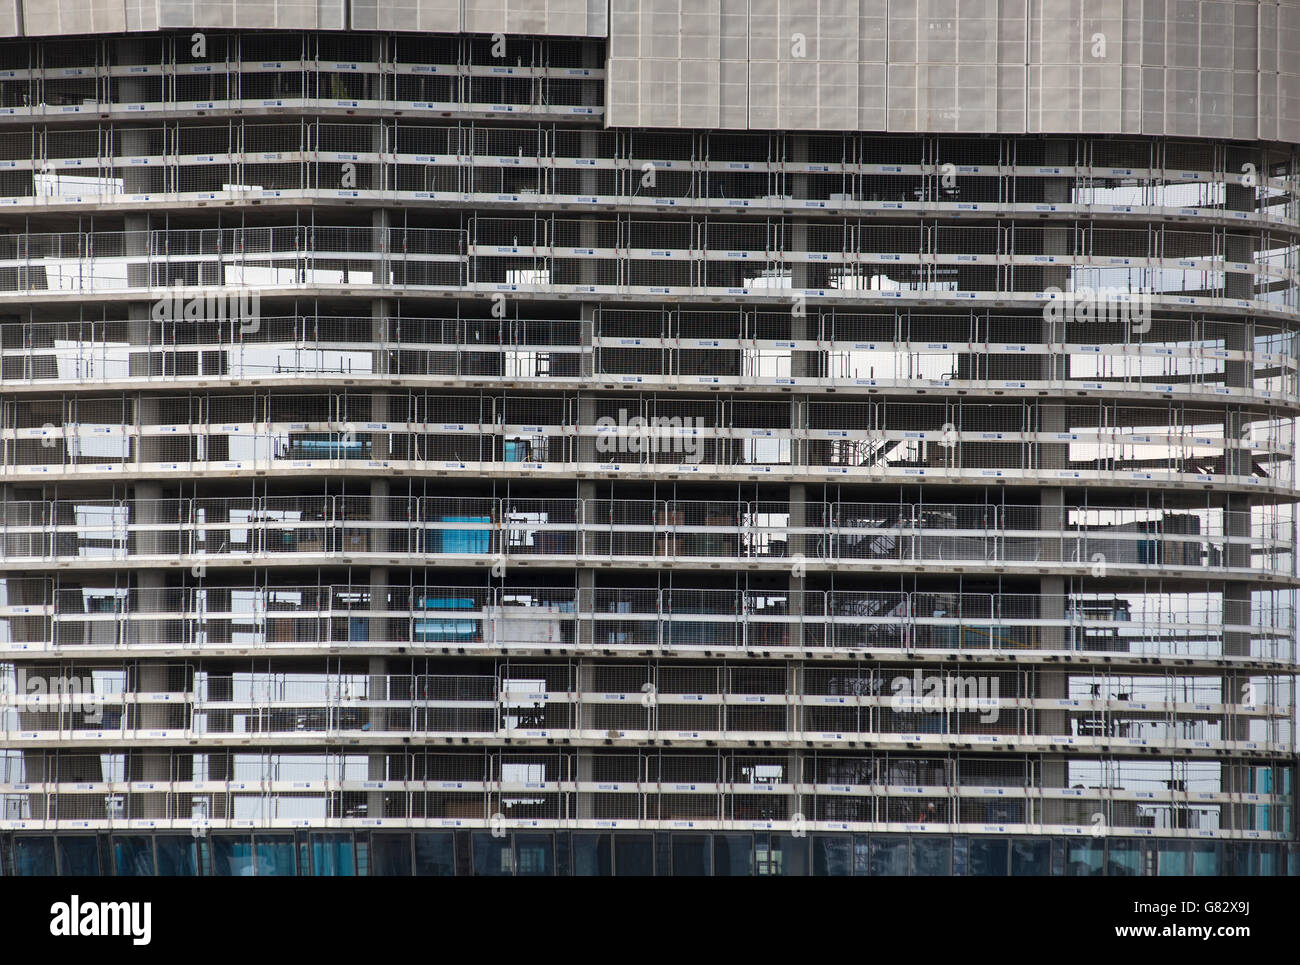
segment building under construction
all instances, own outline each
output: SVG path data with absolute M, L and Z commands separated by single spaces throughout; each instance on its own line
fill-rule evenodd
M 1098 0 L 951 1 L 536 0 L 194 4 L 0 0 L 0 866 L 0 874 L 1296 875 L 1300 870 L 1295 801 L 1296 420 L 1300 388 L 1300 0 Z

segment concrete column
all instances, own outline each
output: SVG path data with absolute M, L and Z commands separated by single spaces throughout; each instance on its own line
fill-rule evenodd
M 577 771 L 575 779 L 579 782 L 594 782 L 594 750 L 589 747 L 579 747 L 575 753 Z M 588 694 L 595 691 L 595 666 L 591 660 L 583 658 L 578 660 L 577 677 L 580 694 Z M 596 817 L 593 796 L 589 793 L 580 792 L 576 795 L 574 816 L 579 820 L 591 820 Z M 581 727 L 591 727 L 590 722 L 580 718 L 575 725 Z M 578 714 L 584 714 L 587 706 L 579 703 Z
M 151 138 L 157 137 L 144 128 L 120 128 L 116 130 L 119 140 L 116 146 L 121 156 L 138 157 L 161 153 L 163 145 L 156 142 L 151 144 Z M 122 170 L 123 188 L 125 195 L 152 193 L 158 191 L 156 179 L 159 173 L 157 168 L 143 165 L 128 165 Z M 125 76 L 116 78 L 122 102 L 142 102 L 150 99 L 146 89 L 146 79 L 137 77 Z M 145 43 L 136 39 L 127 38 L 113 41 L 118 63 L 140 63 Z
M 128 283 L 132 288 L 141 289 L 150 286 L 149 246 L 150 218 L 149 214 L 128 214 L 124 219 L 126 238 L 126 249 L 129 256 L 138 256 L 140 260 L 128 263 Z M 129 336 L 132 346 L 148 346 L 151 341 L 151 302 L 141 301 L 128 304 Z M 148 351 L 131 351 L 128 363 L 130 377 L 137 378 L 152 374 L 152 360 Z M 165 283 L 170 284 L 171 279 L 166 279 Z
M 595 569 L 579 566 L 575 572 L 578 595 L 578 608 L 576 616 L 576 642 L 579 648 L 591 648 L 595 642 L 592 616 L 595 606 Z M 594 498 L 595 486 L 593 481 L 585 480 L 578 483 L 578 497 L 581 501 L 577 518 L 580 524 L 585 522 L 585 509 L 589 505 L 588 500 Z M 588 542 L 584 535 L 579 544 Z
M 1049 227 L 1043 231 L 1043 254 L 1068 255 L 1073 251 L 1073 229 L 1069 227 Z M 1040 400 L 1040 432 L 1064 431 L 1067 427 L 1064 407 L 1055 398 Z M 1046 470 L 1065 468 L 1069 458 L 1068 445 L 1038 443 L 1039 468 Z M 1072 178 L 1044 179 L 1044 200 L 1048 202 L 1065 203 L 1071 202 Z M 1070 268 L 1062 266 L 1041 268 L 1041 288 L 1054 287 L 1068 292 L 1070 285 Z M 1036 334 L 1045 343 L 1059 343 L 1067 340 L 1064 323 L 1052 324 L 1045 312 Z M 1067 375 L 1066 360 L 1062 357 L 1043 356 L 1043 369 L 1040 377 L 1046 381 L 1059 381 Z M 1046 163 L 1066 165 L 1072 163 L 1069 141 L 1052 141 L 1047 146 Z M 1045 494 L 1044 505 L 1054 508 L 1060 505 L 1061 495 L 1058 491 L 1050 502 Z M 1016 285 L 1025 288 L 1032 287 L 1032 277 L 1029 285 Z M 1018 247 L 1025 247 L 1022 238 Z
M 1039 484 L 1039 531 L 1060 532 L 1065 529 L 1067 514 L 1063 489 L 1044 482 Z M 1043 576 L 1038 582 L 1040 619 L 1065 621 L 1067 580 L 1060 576 Z M 1039 432 L 1063 432 L 1069 428 L 1065 407 L 1057 397 L 1039 397 Z M 1035 676 L 1039 690 L 1030 696 L 1042 698 L 1065 698 L 1068 694 L 1068 674 L 1044 665 Z M 1036 445 L 1039 472 L 1065 468 L 1069 462 L 1069 444 L 1040 442 Z M 1042 761 L 1041 786 L 1049 788 L 1066 787 L 1068 782 L 1068 765 L 1064 759 L 1046 755 Z M 1066 255 L 1073 251 L 1072 227 L 1048 227 L 1044 231 L 1044 254 Z M 1038 733 L 1062 735 L 1069 732 L 1069 717 L 1066 711 L 1037 711 L 1035 717 Z M 1043 801 L 1042 823 L 1075 823 L 1080 820 L 1067 801 Z M 1040 627 L 1039 649 L 1058 651 L 1068 648 L 1065 627 L 1057 625 Z M 1044 180 L 1044 201 L 1064 203 L 1071 201 L 1071 178 Z M 1053 324 L 1045 314 L 1035 329 L 1038 339 L 1047 344 L 1066 342 L 1065 324 Z M 1061 381 L 1067 373 L 1065 357 L 1043 355 L 1041 378 L 1049 383 Z M 1043 267 L 1041 286 L 1070 290 L 1069 267 Z M 1049 142 L 1046 163 L 1066 165 L 1072 163 L 1069 141 Z M 1041 555 L 1049 564 L 1059 559 L 1060 538 L 1044 540 Z
M 226 782 L 232 778 L 232 763 L 229 749 L 215 748 L 207 752 L 208 780 Z M 207 690 L 210 701 L 233 701 L 233 674 L 228 671 L 210 672 L 208 674 Z M 228 731 L 232 728 L 232 711 L 223 711 L 211 715 L 213 730 Z M 228 794 L 220 794 L 214 799 L 209 816 L 214 819 L 227 817 Z M 176 817 L 187 817 L 182 813 L 178 813 Z
M 384 89 L 387 75 L 382 72 L 386 58 L 386 38 L 382 35 L 377 35 L 372 38 L 372 51 L 371 56 L 381 67 L 381 73 L 363 75 L 366 98 L 373 101 L 381 101 L 387 99 L 387 93 Z M 375 165 L 369 177 L 363 176 L 359 168 L 358 187 L 364 189 L 389 191 L 395 186 L 389 180 L 391 170 L 385 161 Z M 380 154 L 392 150 L 385 142 L 384 119 L 376 118 L 372 124 L 372 150 Z
M 795 341 L 813 340 L 819 335 L 820 318 L 810 314 L 799 293 L 806 289 L 819 287 L 825 283 L 824 270 L 814 271 L 814 266 L 806 262 L 791 262 L 790 338 Z M 790 615 L 798 621 L 790 625 L 789 642 L 792 647 L 803 647 L 805 640 L 803 617 L 807 580 L 804 567 L 795 568 L 793 561 L 810 560 L 816 553 L 815 541 L 790 533 L 787 551 L 792 561 L 788 582 Z M 791 445 L 791 464 L 796 469 L 825 461 L 824 442 L 813 443 L 797 437 L 806 425 L 808 406 L 813 397 L 806 391 L 797 393 L 791 403 L 790 428 L 796 436 Z M 825 352 L 798 350 L 791 354 L 791 377 L 797 379 L 819 378 L 826 375 L 827 361 Z M 793 529 L 808 525 L 807 485 L 795 482 L 788 489 L 789 526 Z M 789 251 L 808 251 L 808 223 L 806 219 L 791 219 Z M 805 162 L 808 157 L 808 140 L 803 135 L 786 135 L 791 162 Z M 790 175 L 790 190 L 796 199 L 808 197 L 808 174 Z
M 371 339 L 382 346 L 373 353 L 373 369 L 376 375 L 388 374 L 390 366 L 387 346 L 391 334 L 390 319 L 395 314 L 396 304 L 392 299 L 378 298 L 371 300 Z M 389 480 L 381 475 L 370 479 L 368 515 L 373 523 L 383 523 L 389 519 L 391 506 Z M 389 695 L 389 675 L 394 671 L 391 662 L 382 656 L 373 656 L 369 658 L 370 692 L 372 699 L 387 699 Z M 370 606 L 372 610 L 388 609 L 389 573 L 385 566 L 370 566 L 369 571 Z M 382 526 L 376 526 L 366 532 L 366 540 L 355 547 L 360 552 L 384 553 L 391 549 L 392 531 Z M 358 433 L 358 438 L 370 440 L 370 459 L 387 460 L 392 436 L 387 433 Z M 368 750 L 368 776 L 370 780 L 387 780 L 387 755 L 386 748 Z M 375 391 L 371 396 L 370 422 L 389 422 L 389 394 Z M 393 638 L 388 618 L 371 616 L 367 625 L 367 638 L 372 641 L 388 641 Z M 373 212 L 372 225 L 376 238 L 375 250 L 379 250 L 378 242 L 392 224 L 391 212 L 382 209 Z M 367 817 L 384 817 L 385 791 L 370 791 L 367 796 Z M 385 732 L 389 726 L 389 716 L 385 710 L 371 709 L 369 718 L 372 732 Z M 349 535 L 360 530 L 345 530 Z M 375 265 L 377 281 L 380 268 Z
M 806 485 L 802 483 L 793 483 L 788 488 L 789 525 L 791 530 L 789 537 L 788 551 L 791 561 L 788 580 L 789 602 L 789 614 L 798 621 L 789 625 L 789 646 L 802 647 L 804 643 L 804 594 L 807 588 L 807 579 L 803 565 L 796 568 L 796 564 L 809 558 L 811 548 L 805 535 L 795 535 L 794 530 L 807 524 Z
M 163 502 L 164 492 L 162 484 L 151 480 L 137 482 L 130 488 L 134 524 L 157 528 L 138 532 L 134 543 L 137 554 L 162 556 L 175 551 L 160 530 L 176 522 L 168 516 L 174 505 Z M 149 214 L 128 214 L 124 219 L 128 254 L 141 255 L 141 262 L 128 264 L 128 281 L 132 288 L 146 289 L 152 286 L 148 257 L 151 223 Z M 163 461 L 167 452 L 164 438 L 144 435 L 143 427 L 161 422 L 159 399 L 143 394 L 136 395 L 137 462 L 141 464 Z M 162 570 L 138 570 L 134 577 L 134 598 L 147 608 L 158 608 L 167 582 Z M 139 709 L 141 729 L 162 730 L 182 727 L 185 722 L 178 716 L 185 708 L 143 703 Z M 127 305 L 131 345 L 148 346 L 151 341 L 151 303 L 145 299 Z M 164 662 L 145 658 L 138 661 L 137 682 L 143 692 L 167 690 L 168 671 Z M 139 780 L 165 784 L 171 779 L 167 755 L 142 755 L 139 759 Z M 173 642 L 166 639 L 162 621 L 151 620 L 139 624 L 138 643 L 155 645 Z M 152 375 L 155 362 L 148 351 L 131 352 L 128 370 L 133 377 Z M 147 795 L 141 803 L 146 817 L 167 817 L 167 796 L 160 793 Z M 126 132 L 123 136 L 123 150 L 148 154 L 144 141 L 133 147 L 133 138 L 145 138 L 144 132 Z
M 183 716 L 187 709 L 184 705 L 172 703 L 146 703 L 139 704 L 139 725 L 142 730 L 169 730 L 184 726 Z M 139 693 L 171 692 L 172 688 L 170 669 L 160 661 L 141 661 L 137 677 Z M 147 751 L 137 757 L 141 764 L 139 780 L 167 786 L 171 780 L 169 752 L 151 753 Z M 152 792 L 132 793 L 132 804 L 141 810 L 140 816 L 147 818 L 167 818 L 169 793 L 165 790 Z
M 57 779 L 52 761 L 47 760 L 45 752 L 38 750 L 23 750 L 23 757 L 25 780 L 28 784 L 37 785 Z M 28 796 L 31 819 L 37 821 L 45 820 L 49 813 L 47 792 L 37 793 Z M 34 715 L 20 714 L 20 727 L 26 728 L 30 726 L 40 727 L 40 723 L 30 724 L 27 719 Z
M 383 657 L 370 657 L 368 667 L 369 679 L 368 694 L 370 700 L 386 700 L 389 696 L 388 661 Z M 368 780 L 381 781 L 387 779 L 387 753 L 382 749 L 368 750 Z M 384 814 L 385 791 L 368 791 L 367 796 L 367 818 L 382 818 Z M 370 709 L 369 718 L 372 732 L 382 732 L 388 730 L 388 713 L 381 709 Z
M 595 570 L 590 566 L 578 565 L 575 570 L 576 587 L 578 591 L 578 604 L 576 618 L 576 643 L 581 648 L 589 648 L 594 645 L 592 613 L 595 605 Z M 585 528 L 598 522 L 592 518 L 594 510 L 593 502 L 596 498 L 596 482 L 591 479 L 578 479 L 576 486 L 576 496 L 578 503 L 574 518 L 580 530 L 575 540 L 575 549 L 579 556 L 594 554 L 597 549 L 596 541 Z M 577 449 L 573 456 L 580 463 L 596 462 L 595 436 L 578 436 Z M 581 399 L 579 405 L 580 424 L 588 426 L 594 425 L 596 418 L 595 398 L 588 395 Z
M 370 494 L 369 519 L 376 524 L 391 522 L 392 509 L 389 482 L 386 477 L 373 477 L 370 482 Z M 395 550 L 403 551 L 407 548 L 404 542 L 399 545 L 392 545 L 399 534 L 382 525 L 377 525 L 368 532 L 366 540 L 354 544 L 358 552 L 383 553 Z M 394 303 L 388 299 L 374 299 L 371 308 L 372 329 L 370 338 L 382 346 L 390 345 L 390 319 L 394 309 Z M 365 433 L 358 432 L 357 437 L 370 442 L 369 459 L 382 461 L 391 457 L 392 434 L 387 432 Z M 388 393 L 377 391 L 370 393 L 371 403 L 369 421 L 383 423 L 390 422 L 390 397 Z M 388 350 L 381 347 L 373 352 L 373 367 L 376 375 L 388 374 L 390 358 Z
M 787 680 L 786 693 L 793 695 L 802 695 L 804 691 L 804 667 L 802 663 L 793 661 L 787 664 Z M 801 783 L 802 753 L 792 747 L 786 754 L 786 781 L 794 787 Z M 803 723 L 803 708 L 797 704 L 789 704 L 788 708 L 787 733 L 792 742 L 797 741 L 801 735 Z M 810 821 L 814 819 L 814 814 L 805 813 L 798 793 L 791 793 L 789 802 L 788 813 L 792 821 L 796 815 L 802 815 L 805 820 Z
M 1252 502 L 1249 496 L 1231 493 L 1225 497 L 1227 537 L 1248 541 L 1230 547 L 1224 555 L 1224 564 L 1233 567 L 1249 567 L 1251 560 L 1249 545 Z M 1224 583 L 1223 602 L 1225 624 L 1250 625 L 1252 583 L 1230 579 Z M 1230 760 L 1222 764 L 1222 792 L 1243 793 L 1256 790 L 1250 786 L 1250 765 Z M 1235 319 L 1224 342 L 1227 350 L 1251 353 L 1254 346 L 1254 318 Z M 1229 262 L 1253 263 L 1257 255 L 1245 231 L 1233 235 L 1231 227 L 1225 242 L 1224 258 Z M 1251 476 L 1254 468 L 1254 455 L 1251 449 L 1225 448 L 1224 471 L 1229 476 Z M 1238 405 L 1229 405 L 1225 411 L 1224 440 L 1246 440 L 1250 435 L 1249 420 Z M 1250 675 L 1225 671 L 1222 687 L 1222 702 L 1230 706 L 1241 705 Z M 1248 358 L 1244 361 L 1231 361 L 1225 364 L 1225 387 L 1248 388 L 1253 384 L 1253 363 Z M 1256 208 L 1255 188 L 1230 184 L 1226 189 L 1226 209 L 1252 212 Z M 1229 272 L 1225 273 L 1225 295 L 1229 298 L 1252 298 L 1255 279 L 1247 273 Z M 1227 830 L 1250 826 L 1251 805 L 1224 807 L 1220 825 Z M 1224 655 L 1247 656 L 1250 652 L 1250 633 L 1224 631 Z M 1240 715 L 1231 715 L 1224 722 L 1222 739 L 1234 741 L 1249 739 L 1249 721 Z M 1244 149 L 1229 150 L 1227 170 L 1239 171 L 1244 163 L 1259 160 Z
M 579 229 L 581 247 L 586 248 L 598 248 L 600 244 L 596 219 L 592 217 L 583 217 Z M 594 285 L 602 282 L 594 259 L 584 258 L 578 261 L 579 283 L 583 285 Z M 584 157 L 596 159 L 601 156 L 601 148 L 599 143 L 600 131 L 584 131 L 581 135 L 581 143 Z M 600 194 L 599 172 L 583 170 L 580 178 L 584 194 L 594 196 Z M 594 305 L 584 304 L 582 318 L 587 319 L 589 311 L 594 311 Z M 640 177 L 639 171 L 633 171 L 631 177 Z M 606 279 L 604 283 L 613 284 L 613 279 Z M 555 239 L 547 238 L 548 243 L 553 244 Z
M 591 464 L 603 461 L 607 461 L 604 454 L 597 451 L 596 437 L 588 431 L 578 436 L 575 457 L 578 464 Z M 590 430 L 595 425 L 597 418 L 596 397 L 590 394 L 584 394 L 580 397 L 578 406 L 579 426 L 586 430 Z
M 589 566 L 579 566 L 574 570 L 578 597 L 575 619 L 575 642 L 579 648 L 590 648 L 594 643 L 593 613 L 595 604 L 595 570 Z M 581 556 L 595 552 L 595 541 L 588 536 L 584 528 L 593 522 L 589 517 L 593 501 L 596 497 L 596 482 L 590 479 L 578 479 L 576 486 L 576 497 L 578 501 L 574 519 L 580 530 L 575 538 L 575 552 Z M 585 380 L 594 376 L 594 348 L 592 344 L 597 306 L 593 303 L 584 303 L 580 310 L 582 347 L 581 372 Z M 569 458 L 579 463 L 594 463 L 598 458 L 594 436 L 577 436 L 576 448 L 569 453 Z M 594 396 L 586 395 L 580 399 L 578 408 L 580 425 L 594 426 L 597 416 Z M 589 767 L 589 752 L 579 751 L 578 757 L 579 767 Z M 589 268 L 585 264 L 582 270 L 585 278 Z M 585 239 L 588 228 L 585 222 L 583 229 Z M 594 225 L 591 229 L 594 245 Z

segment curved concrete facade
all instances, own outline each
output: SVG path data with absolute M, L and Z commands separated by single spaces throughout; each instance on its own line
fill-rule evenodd
M 863 18 L 808 27 L 746 10 L 742 92 L 680 83 L 709 52 L 707 21 L 660 11 L 612 28 L 585 7 L 387 12 L 406 30 L 282 29 L 194 27 L 0 40 L 0 587 L 0 874 L 127 874 L 1280 874 L 1300 868 L 1295 801 L 1297 420 L 1300 416 L 1300 148 L 1266 137 L 878 131 L 922 118 L 895 73 L 931 92 L 1003 93 L 932 65 L 975 44 L 980 4 L 961 4 L 949 21 L 910 18 L 926 50 L 899 40 L 877 118 L 793 102 L 840 90 L 830 57 L 866 72 Z M 1191 50 L 1203 65 L 1225 31 L 1198 28 Z M 643 27 L 653 60 L 625 60 L 624 40 Z M 1105 35 L 1077 9 L 1033 11 Z M 824 88 L 801 81 L 819 54 Z M 1258 18 L 1252 30 L 1295 46 Z
M 65 0 L 7 0 L 0 4 L 0 37 L 195 29 L 365 30 L 492 33 L 608 38 L 608 125 L 740 129 L 848 129 L 896 132 L 1028 133 L 1073 132 L 1280 141 L 1300 141 L 1300 0 L 845 0 L 812 4 L 799 0 L 609 0 L 427 0 L 296 3 L 284 2 L 117 2 Z

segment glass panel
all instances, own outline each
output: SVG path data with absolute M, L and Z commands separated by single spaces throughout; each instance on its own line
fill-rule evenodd
M 1047 839 L 1021 839 L 1011 841 L 1012 876 L 1049 876 L 1051 872 L 1051 841 Z
M 46 836 L 19 836 L 14 838 L 14 873 L 19 876 L 53 876 L 57 874 L 55 860 L 53 838 Z
M 614 839 L 615 855 L 615 875 L 620 876 L 649 876 L 654 874 L 653 851 L 653 839 L 648 836 L 640 836 L 616 835 Z
M 809 872 L 809 838 L 804 835 L 796 836 L 788 834 L 771 834 L 772 868 L 768 873 L 792 876 L 807 876 Z
M 855 834 L 853 847 L 854 875 L 859 876 L 869 875 L 869 840 L 866 834 Z
M 250 836 L 220 835 L 211 835 L 213 874 L 217 876 L 254 876 L 252 841 Z
M 820 876 L 851 876 L 853 872 L 853 860 L 852 837 L 848 835 L 818 835 L 812 839 L 812 856 L 813 874 Z
M 610 834 L 595 834 L 573 833 L 573 860 L 574 874 L 578 876 L 607 876 L 612 874 L 612 847 Z
M 294 876 L 296 872 L 293 839 L 291 835 L 259 835 L 255 837 L 256 847 L 256 875 L 261 876 Z
M 709 839 L 707 835 L 692 835 L 674 834 L 672 840 L 672 876 L 706 876 L 710 873 L 709 848 Z
M 753 837 L 748 834 L 715 834 L 714 839 L 714 876 L 749 876 L 753 874 Z
M 1188 842 L 1161 842 L 1156 845 L 1157 857 L 1157 876 L 1184 876 L 1188 874 L 1189 860 Z
M 1264 876 L 1275 876 L 1279 875 L 1278 844 L 1260 844 L 1259 849 L 1259 863 L 1257 874 Z
M 100 875 L 97 841 L 93 836 L 59 836 L 58 841 L 61 876 L 96 876 Z
M 197 875 L 196 840 L 191 835 L 158 835 L 156 839 L 158 874 L 162 876 L 193 876 Z
M 968 872 L 969 860 L 969 838 L 962 835 L 953 837 L 952 862 L 953 876 L 966 876 Z
M 1231 842 L 1224 842 L 1225 873 L 1234 876 L 1253 876 L 1257 873 L 1255 869 L 1255 855 L 1254 846 L 1250 844 Z
M 1196 876 L 1216 876 L 1220 874 L 1222 846 L 1216 842 L 1191 842 L 1191 875 Z
M 415 867 L 417 876 L 455 876 L 454 838 L 452 833 L 415 833 Z
M 1110 841 L 1107 848 L 1108 856 L 1107 875 L 1112 876 L 1136 876 L 1140 874 L 1141 847 L 1138 843 L 1130 841 Z
M 948 837 L 934 838 L 928 836 L 912 839 L 912 874 L 919 876 L 949 876 L 951 872 L 951 841 Z
M 1101 843 L 1067 841 L 1066 876 L 1102 876 L 1104 872 L 1104 849 Z
M 1008 843 L 1005 839 L 991 838 L 971 838 L 969 843 L 968 874 L 972 876 L 1006 876 L 1008 872 Z
M 894 837 L 873 837 L 871 839 L 871 851 L 870 872 L 871 876 L 906 876 L 908 872 L 908 842 L 906 838 Z
M 147 836 L 113 836 L 112 843 L 116 876 L 153 876 L 155 872 L 152 839 Z
M 410 834 L 402 833 L 372 833 L 370 841 L 371 849 L 372 875 L 377 876 L 410 876 L 412 872 L 412 855 Z
M 517 873 L 522 876 L 551 876 L 555 875 L 554 862 L 554 847 L 552 835 L 548 833 L 521 833 L 515 835 L 516 863 Z
M 555 839 L 555 872 L 557 876 L 568 876 L 572 875 L 571 859 L 570 832 L 556 832 Z
M 313 876 L 356 876 L 352 835 L 348 833 L 313 833 L 311 837 L 311 867 Z
M 495 837 L 490 833 L 474 833 L 472 837 L 473 865 L 475 875 L 495 876 L 507 876 L 512 875 L 510 842 L 507 837 Z

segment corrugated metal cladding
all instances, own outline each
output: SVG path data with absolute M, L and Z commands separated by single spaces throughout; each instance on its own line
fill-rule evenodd
M 746 129 L 852 129 L 909 132 L 1088 132 L 1295 141 L 1300 136 L 1300 0 L 821 0 L 483 0 L 264 2 L 5 0 L 0 3 L 0 36 L 32 36 L 198 28 L 423 31 L 609 37 L 609 125 Z

